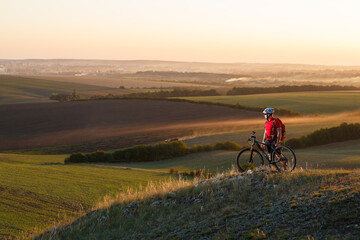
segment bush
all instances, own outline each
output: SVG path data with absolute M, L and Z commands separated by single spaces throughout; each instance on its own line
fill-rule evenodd
M 341 125 L 334 127 L 317 130 L 312 133 L 302 137 L 301 138 L 291 139 L 286 142 L 286 146 L 287 145 L 292 148 L 302 148 L 320 145 L 327 144 L 335 142 L 345 141 L 360 138 L 360 123 L 352 124 L 342 123 Z
M 103 151 L 98 150 L 98 151 L 91 153 L 91 162 L 106 162 L 106 153 Z
M 214 149 L 217 150 L 230 150 L 237 151 L 241 149 L 241 146 L 234 142 L 228 141 L 224 141 L 226 142 L 216 142 L 215 146 L 214 144 Z
M 52 93 L 49 98 L 51 100 L 55 100 L 60 102 L 73 101 L 80 100 L 81 98 L 79 94 L 78 96 L 75 92 L 71 94 L 61 93 Z
M 177 97 L 201 96 L 219 96 L 220 94 L 215 89 L 205 90 L 194 90 L 186 89 L 176 88 L 171 91 L 166 91 L 160 90 L 162 91 L 149 92 L 145 92 L 133 93 L 125 95 L 123 96 L 128 97 L 135 97 L 156 98 Z
M 233 142 L 229 141 L 223 142 L 217 142 L 214 146 L 210 144 L 202 145 L 195 145 L 190 148 L 182 141 L 176 141 L 172 142 L 163 142 L 153 145 L 138 145 L 131 147 L 115 151 L 114 153 L 108 153 L 99 150 L 95 152 L 91 153 L 84 154 L 80 153 L 74 153 L 70 155 L 70 157 L 65 159 L 64 163 L 89 162 L 131 162 L 154 161 L 162 160 L 177 157 L 183 156 L 190 153 L 205 152 L 216 150 L 239 150 L 241 147 L 237 144 Z
M 189 153 L 190 150 L 183 141 L 176 141 L 175 142 L 165 143 L 166 142 L 159 143 L 153 146 L 149 145 L 139 145 L 125 149 L 119 150 L 113 153 L 113 160 L 116 162 L 127 162 L 150 161 L 154 161 L 172 158 L 182 156 Z
M 71 162 L 70 161 L 70 157 L 67 157 L 66 159 L 65 157 L 64 164 L 70 164 Z
M 112 153 L 106 153 L 105 156 L 105 162 L 114 162 L 114 158 Z
M 212 151 L 214 149 L 212 145 L 210 144 L 205 144 L 207 145 L 203 145 L 203 150 L 206 152 Z
M 65 163 L 76 163 L 87 162 L 87 157 L 82 153 L 75 153 L 71 154 L 66 160 L 65 158 Z
M 311 85 L 293 86 L 281 85 L 283 86 L 275 87 L 234 87 L 226 93 L 228 94 L 226 95 L 248 95 L 252 94 L 271 93 L 293 92 L 315 91 L 334 91 L 355 90 L 359 90 L 359 88 L 352 86 L 342 86 L 338 85 L 324 86 Z

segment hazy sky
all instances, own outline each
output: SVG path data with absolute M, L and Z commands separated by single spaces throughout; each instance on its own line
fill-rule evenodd
M 145 59 L 224 62 L 261 62 L 360 65 L 360 1 L 342 0 L 249 0 L 245 1 L 237 0 L 0 0 L 0 59 L 49 58 L 120 59 Z

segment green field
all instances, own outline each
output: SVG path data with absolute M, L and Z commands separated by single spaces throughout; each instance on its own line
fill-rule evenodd
M 182 171 L 194 169 L 205 169 L 214 173 L 224 171 L 235 165 L 235 159 L 237 152 L 231 151 L 213 151 L 215 152 L 198 153 L 163 161 L 134 163 L 112 164 L 84 164 L 64 165 L 63 161 L 66 155 L 48 155 L 0 154 L 0 174 L 2 178 L 0 185 L 0 237 L 12 235 L 18 235 L 20 231 L 33 232 L 35 228 L 42 229 L 51 227 L 52 222 L 56 222 L 64 218 L 70 220 L 76 217 L 75 213 L 82 209 L 87 212 L 106 195 L 114 195 L 131 187 L 145 186 L 150 181 L 157 181 L 171 178 L 169 169 L 174 168 Z M 297 168 L 360 168 L 360 140 L 345 142 L 299 150 L 295 150 L 298 160 Z
M 49 96 L 53 93 L 71 93 L 75 88 L 78 93 L 92 91 L 101 91 L 110 89 L 111 88 L 75 83 L 54 81 L 50 81 L 32 78 L 21 77 L 17 76 L 4 75 L 0 75 L 0 104 L 21 103 L 43 102 L 48 101 Z
M 106 195 L 115 195 L 128 189 L 147 185 L 149 181 L 159 181 L 178 176 L 168 174 L 171 168 L 180 170 L 205 169 L 214 173 L 223 171 L 234 166 L 237 152 L 231 151 L 215 151 L 213 152 L 199 153 L 162 161 L 115 164 L 85 164 L 63 165 L 65 155 L 36 155 L 0 153 L 0 239 L 9 236 L 19 236 L 23 230 L 27 233 L 40 232 L 44 229 L 50 229 L 53 224 L 63 219 L 74 220 L 78 215 L 79 211 L 88 212 Z M 332 114 L 347 111 L 355 111 L 360 109 L 360 93 L 289 93 L 223 97 L 196 97 L 188 99 L 199 101 L 210 101 L 244 105 L 249 106 L 273 106 L 297 111 L 303 114 Z M 310 148 L 295 150 L 298 161 L 297 168 L 360 168 L 360 140 L 355 140 Z M 21 102 L 44 101 L 54 90 L 59 91 L 71 92 L 74 88 L 78 91 L 97 91 L 105 88 L 83 85 L 75 87 L 73 84 L 31 79 L 31 83 L 24 78 L 6 79 L 2 76 L 0 80 L 0 104 Z M 336 126 L 343 122 L 359 122 L 359 116 L 350 118 L 333 117 L 326 120 L 312 117 L 286 120 L 287 132 L 287 139 L 308 134 L 319 128 Z M 256 130 L 258 138 L 262 138 L 263 130 L 263 120 L 260 114 L 259 120 L 230 133 L 221 133 L 189 138 L 185 140 L 187 145 L 212 143 L 229 140 L 245 145 L 252 130 Z
M 51 222 L 60 220 L 66 216 L 71 216 L 82 208 L 87 211 L 106 195 L 113 195 L 120 191 L 126 190 L 131 187 L 145 186 L 149 180 L 154 181 L 169 178 L 168 171 L 137 169 L 128 169 L 113 167 L 90 165 L 63 165 L 64 155 L 34 155 L 0 154 L 0 174 L 1 178 L 0 187 L 0 239 L 7 235 L 18 235 L 20 230 L 33 231 L 35 227 L 40 228 L 51 225 Z
M 183 98 L 195 101 L 201 101 L 216 102 L 230 104 L 238 104 L 253 107 L 273 107 L 286 109 L 301 113 L 302 114 L 331 114 L 343 112 L 359 110 L 360 108 L 360 93 L 340 93 L 332 92 L 322 93 L 317 92 L 313 93 L 287 93 L 265 94 L 248 95 L 228 96 L 200 97 L 191 97 Z
M 51 226 L 52 222 L 57 222 L 63 219 L 74 219 L 79 210 L 88 211 L 106 195 L 115 195 L 119 192 L 125 191 L 129 188 L 136 188 L 147 185 L 149 181 L 156 182 L 178 176 L 169 174 L 169 169 L 174 168 L 182 170 L 187 170 L 205 168 L 214 172 L 222 170 L 231 165 L 229 152 L 222 151 L 203 154 L 195 154 L 187 157 L 155 162 L 117 165 L 107 165 L 84 164 L 64 165 L 63 160 L 68 155 L 33 155 L 0 153 L 0 175 L 3 179 L 0 183 L 0 238 L 19 235 L 21 230 L 30 233 L 36 229 L 42 229 Z

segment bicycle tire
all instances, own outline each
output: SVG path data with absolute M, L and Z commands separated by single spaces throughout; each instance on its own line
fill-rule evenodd
M 254 167 L 259 167 L 264 165 L 264 161 L 263 157 L 258 150 L 254 149 L 252 151 L 252 156 L 251 153 L 251 149 L 249 148 L 244 148 L 237 154 L 236 161 L 239 171 L 243 172 Z M 252 161 L 253 163 L 250 162 Z M 246 165 L 249 164 L 251 165 Z
M 277 147 L 276 147 L 272 153 L 272 157 L 273 163 L 278 171 L 281 172 L 290 172 L 294 170 L 296 166 L 296 158 L 295 154 L 292 149 L 286 146 L 282 145 L 281 145 Z

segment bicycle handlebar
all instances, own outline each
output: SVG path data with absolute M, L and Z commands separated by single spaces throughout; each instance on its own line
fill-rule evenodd
M 261 142 L 256 140 L 255 132 L 256 133 L 255 131 L 252 131 L 252 133 L 249 139 L 247 140 L 249 141 L 253 141 L 254 138 L 254 142 L 260 143 L 261 144 L 265 144 L 265 142 Z

